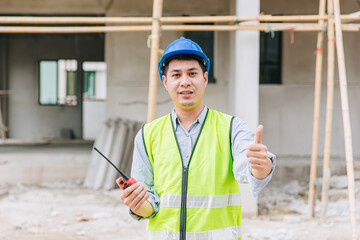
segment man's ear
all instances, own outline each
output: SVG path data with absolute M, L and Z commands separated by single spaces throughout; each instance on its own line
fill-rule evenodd
M 208 81 L 208 72 L 205 72 L 204 75 L 204 80 L 206 84 L 207 87 Z
M 166 90 L 167 90 L 167 79 L 165 75 L 162 75 L 162 82 Z

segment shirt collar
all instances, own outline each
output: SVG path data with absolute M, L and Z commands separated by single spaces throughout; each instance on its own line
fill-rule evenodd
M 201 126 L 205 120 L 206 114 L 208 109 L 206 105 L 204 105 L 204 107 L 202 111 L 198 117 L 195 121 L 194 123 L 200 123 Z M 180 122 L 175 111 L 175 109 L 173 109 L 172 112 L 171 117 L 172 115 L 172 121 L 174 125 L 175 129 L 176 130 L 178 126 L 180 123 Z

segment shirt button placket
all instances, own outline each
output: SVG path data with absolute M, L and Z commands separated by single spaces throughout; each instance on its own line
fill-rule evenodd
M 191 141 L 190 134 L 188 133 L 186 133 L 187 141 L 188 145 L 187 143 L 189 151 L 193 150 L 191 148 Z M 189 158 L 189 154 L 185 154 L 187 155 L 184 157 Z

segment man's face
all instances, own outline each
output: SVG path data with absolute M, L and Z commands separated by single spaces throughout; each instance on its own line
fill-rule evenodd
M 175 106 L 185 110 L 190 109 L 194 109 L 199 106 L 203 104 L 203 98 L 204 94 L 208 81 L 208 74 L 206 71 L 204 74 L 197 60 L 183 60 L 173 59 L 169 64 L 166 76 L 163 74 L 163 83 L 165 87 L 173 101 Z

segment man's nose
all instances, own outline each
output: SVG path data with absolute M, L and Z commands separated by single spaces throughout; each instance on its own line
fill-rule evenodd
M 191 81 L 190 81 L 188 76 L 184 74 L 181 79 L 181 84 L 180 82 L 181 86 L 182 86 L 186 87 L 191 85 Z

